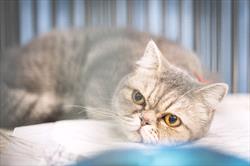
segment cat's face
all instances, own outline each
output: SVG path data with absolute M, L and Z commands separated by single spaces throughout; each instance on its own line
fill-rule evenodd
M 220 102 L 227 92 L 227 85 L 221 83 L 206 85 L 200 84 L 184 71 L 170 64 L 161 54 L 161 53 L 153 41 L 150 41 L 146 49 L 144 56 L 137 62 L 137 66 L 134 71 L 125 77 L 120 83 L 113 97 L 113 101 L 112 105 L 114 110 L 118 115 L 117 122 L 119 122 L 121 129 L 131 141 L 149 143 L 178 143 L 196 139 L 202 137 L 208 131 L 214 112 L 215 107 L 218 102 Z

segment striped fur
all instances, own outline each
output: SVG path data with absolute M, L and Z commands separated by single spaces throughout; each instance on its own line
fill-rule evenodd
M 131 110 L 141 110 L 145 111 L 150 110 L 155 112 L 169 108 L 168 112 L 173 108 L 178 106 L 189 112 L 188 109 L 195 110 L 195 102 L 201 105 L 200 114 L 193 113 L 182 115 L 175 110 L 171 110 L 176 114 L 183 118 L 182 130 L 169 129 L 161 125 L 161 121 L 157 120 L 157 125 L 147 130 L 140 130 L 150 135 L 150 133 L 154 134 L 153 139 L 144 137 L 144 141 L 148 143 L 166 140 L 170 141 L 188 140 L 197 138 L 205 134 L 212 118 L 212 114 L 207 114 L 206 102 L 211 103 L 207 98 L 215 97 L 215 101 L 220 101 L 226 93 L 225 85 L 219 84 L 211 86 L 209 90 L 215 89 L 215 94 L 209 95 L 205 86 L 199 83 L 194 76 L 203 74 L 200 63 L 194 53 L 183 48 L 162 38 L 153 36 L 149 34 L 127 30 L 110 29 L 98 30 L 73 30 L 65 32 L 54 31 L 33 40 L 27 45 L 22 47 L 11 50 L 1 57 L 1 81 L 0 79 L 1 107 L 0 113 L 1 119 L 1 127 L 13 127 L 21 125 L 32 124 L 72 117 L 74 115 L 79 115 L 75 118 L 82 118 L 86 117 L 95 118 L 109 117 L 121 120 L 126 116 L 131 116 Z M 131 104 L 131 90 L 138 89 L 146 96 L 149 104 L 144 108 Z M 140 141 L 144 135 L 137 131 L 133 131 L 132 140 Z M 200 124 L 195 127 L 193 123 L 185 122 L 186 119 L 190 119 Z M 150 39 L 154 39 L 155 43 L 151 41 L 148 45 L 145 52 L 145 47 Z M 125 128 L 130 125 L 125 123 L 121 125 Z M 202 95 L 196 95 L 195 91 L 204 88 L 197 93 Z M 84 108 L 84 110 L 75 109 L 78 107 Z M 193 89 L 192 93 L 184 94 Z M 189 104 L 194 107 L 188 107 Z

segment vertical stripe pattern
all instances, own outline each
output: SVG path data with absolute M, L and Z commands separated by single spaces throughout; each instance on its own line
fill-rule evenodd
M 209 71 L 214 72 L 218 72 L 221 78 L 231 87 L 230 91 L 234 93 L 250 93 L 250 20 L 250 0 L 244 0 L 166 0 L 68 0 L 1 0 L 0 5 L 0 54 L 8 48 L 18 44 L 24 44 L 30 41 L 32 37 L 49 31 L 53 28 L 64 29 L 71 27 L 88 27 L 99 26 L 118 27 L 127 27 L 134 28 L 140 31 L 145 31 L 157 35 L 165 36 L 171 40 L 179 42 L 186 47 L 190 49 L 194 49 L 198 54 L 205 68 Z

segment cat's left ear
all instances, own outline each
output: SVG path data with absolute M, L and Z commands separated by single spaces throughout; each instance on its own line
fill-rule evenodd
M 143 57 L 136 62 L 136 63 L 138 66 L 139 67 L 146 69 L 161 70 L 163 66 L 167 66 L 168 64 L 167 60 L 164 58 L 161 52 L 153 40 L 152 40 L 147 44 Z
M 205 86 L 194 91 L 195 95 L 199 96 L 204 104 L 213 109 L 214 109 L 217 104 L 222 101 L 222 99 L 226 96 L 228 89 L 228 85 L 224 83 L 213 83 L 215 84 L 205 85 Z

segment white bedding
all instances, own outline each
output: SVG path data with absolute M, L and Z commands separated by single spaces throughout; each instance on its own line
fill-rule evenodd
M 133 143 L 124 142 L 112 134 L 113 127 L 110 124 L 103 122 L 91 120 L 73 120 L 69 121 L 60 121 L 56 122 L 30 126 L 19 127 L 15 129 L 12 135 L 21 139 L 6 145 L 4 153 L 0 154 L 0 163 L 6 165 L 57 165 L 72 164 L 78 159 L 79 155 L 82 157 L 88 157 L 92 155 L 108 149 L 134 147 L 143 148 L 144 145 Z M 195 142 L 191 146 L 205 146 L 238 156 L 246 159 L 250 161 L 250 95 L 230 95 L 225 98 L 223 102 L 219 105 L 209 132 L 207 136 Z

